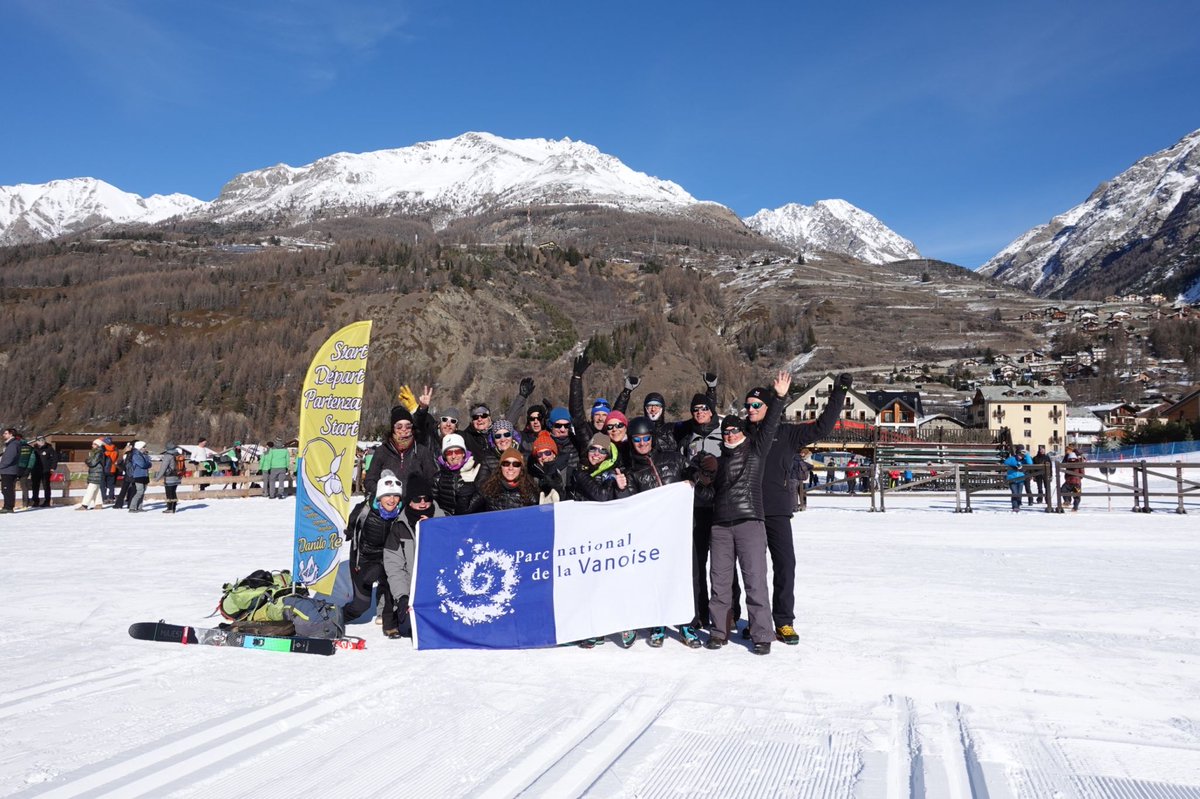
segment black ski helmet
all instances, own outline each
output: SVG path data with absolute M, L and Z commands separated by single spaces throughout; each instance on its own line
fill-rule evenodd
M 627 433 L 630 437 L 649 434 L 653 436 L 654 430 L 654 425 L 646 416 L 639 416 L 629 421 Z

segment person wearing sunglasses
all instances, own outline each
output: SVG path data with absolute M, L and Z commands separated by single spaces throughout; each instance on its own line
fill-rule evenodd
M 513 448 L 520 450 L 521 438 L 514 426 L 508 419 L 500 418 L 493 421 L 491 431 L 489 435 L 489 446 L 480 460 L 484 480 L 498 467 L 499 461 L 505 452 Z
M 526 423 L 524 428 L 521 432 L 521 450 L 527 457 L 532 451 L 531 446 L 533 441 L 537 438 L 539 434 L 547 430 L 547 418 L 548 410 L 541 404 L 535 404 L 526 410 Z
M 614 409 L 607 416 L 605 423 L 605 433 L 609 438 L 617 453 L 617 464 L 623 469 L 627 470 L 629 466 L 631 451 L 627 428 L 628 420 L 622 412 Z
M 665 399 L 660 392 L 648 392 L 643 402 L 643 414 L 654 426 L 655 449 L 678 450 L 678 445 L 674 437 L 674 424 L 668 422 L 665 416 Z M 612 405 L 613 409 L 626 413 L 632 392 L 641 384 L 641 378 L 627 374 L 622 391 Z
M 492 445 L 490 438 L 492 423 L 496 418 L 487 403 L 479 403 L 471 408 L 469 423 L 465 429 L 460 428 L 469 449 L 476 459 L 482 460 L 486 452 Z M 502 418 L 511 420 L 520 418 L 536 385 L 532 377 L 525 377 L 519 382 L 517 395 Z
M 489 512 L 538 505 L 540 497 L 538 487 L 531 477 L 527 470 L 524 458 L 517 447 L 509 447 L 499 461 L 498 468 L 484 479 L 475 498 L 472 503 L 471 512 Z
M 391 606 L 383 621 L 385 634 L 390 638 L 411 637 L 412 633 L 409 611 L 413 570 L 415 566 L 416 532 L 420 521 L 445 515 L 434 500 L 430 484 L 422 474 L 412 474 L 404 485 L 404 502 L 400 517 L 392 524 L 383 549 L 383 563 L 389 596 L 393 598 Z
M 673 438 L 678 442 L 679 452 L 688 463 L 695 463 L 704 454 L 715 458 L 720 456 L 722 442 L 718 417 L 716 413 L 718 376 L 714 373 L 708 371 L 702 375 L 706 391 L 694 395 L 689 406 L 690 418 L 676 423 Z M 693 514 L 693 588 L 695 615 L 690 626 L 697 630 L 710 628 L 708 570 L 713 512 L 711 486 L 701 486 L 695 491 Z M 741 595 L 740 586 L 735 575 L 732 587 L 731 609 L 735 619 L 741 615 Z
M 779 371 L 772 386 L 775 396 L 762 421 L 747 434 L 748 424 L 739 417 L 731 415 L 722 420 L 721 431 L 723 441 L 721 458 L 704 457 L 704 468 L 714 487 L 713 520 L 710 559 L 710 588 L 709 610 L 714 624 L 706 647 L 713 650 L 722 648 L 735 630 L 731 592 L 735 569 L 740 566 L 751 630 L 752 650 L 757 655 L 769 655 L 775 635 L 770 608 L 770 596 L 767 583 L 767 546 L 762 493 L 763 474 L 768 454 L 781 420 L 783 402 L 791 383 L 790 372 Z
M 481 481 L 482 471 L 480 465 L 466 448 L 465 442 L 460 434 L 452 433 L 442 439 L 442 452 L 436 461 L 438 469 L 432 483 L 431 489 L 439 509 L 447 515 L 461 515 L 469 512 Z
M 573 434 L 570 412 L 566 408 L 553 407 L 548 415 L 548 429 L 558 448 L 558 459 L 564 462 L 564 468 L 571 472 L 577 468 L 580 462 L 579 453 Z
M 797 645 L 800 639 L 794 628 L 796 559 L 791 519 L 795 508 L 794 458 L 801 450 L 827 438 L 832 433 L 845 402 L 846 393 L 852 387 L 852 375 L 844 372 L 831 384 L 826 404 L 815 424 L 780 423 L 765 459 L 762 476 L 762 500 L 768 549 L 773 571 L 771 603 L 771 611 L 777 640 L 788 645 Z M 770 406 L 777 403 L 775 393 L 767 387 L 755 387 L 745 397 L 749 434 L 753 434 L 764 422 Z M 743 632 L 743 637 L 749 637 L 748 626 Z
M 605 424 L 612 407 L 605 398 L 595 398 L 588 413 L 584 413 L 584 395 L 583 376 L 591 362 L 585 351 L 574 360 L 570 382 L 568 407 L 573 425 L 575 445 L 581 456 L 584 455 L 591 439 L 596 433 L 605 434 Z
M 362 501 L 350 515 L 345 534 L 350 543 L 349 566 L 353 597 L 342 609 L 347 623 L 363 615 L 371 605 L 372 589 L 378 585 L 377 618 L 389 638 L 400 638 L 400 626 L 395 599 L 398 595 L 392 593 L 384 562 L 386 550 L 403 548 L 402 540 L 407 540 L 411 546 L 411 534 L 402 515 L 404 490 L 402 481 L 391 471 L 384 469 L 376 481 L 375 495 Z
M 657 448 L 654 436 L 655 425 L 648 417 L 637 417 L 629 422 L 628 430 L 631 447 L 629 478 L 633 490 L 637 493 L 649 491 L 662 486 L 687 480 L 694 480 L 697 470 L 695 466 L 687 463 L 678 452 Z M 681 640 L 691 648 L 698 648 L 703 644 L 690 620 L 678 627 Z M 648 635 L 648 644 L 653 647 L 660 647 L 665 639 L 666 627 L 651 628 Z
M 433 452 L 426 446 L 416 442 L 413 416 L 404 405 L 392 407 L 390 433 L 375 450 L 364 481 L 364 488 L 368 496 L 373 495 L 380 476 L 385 469 L 391 472 L 399 479 L 406 480 L 410 474 L 420 473 L 430 480 L 437 471 Z
M 417 397 L 418 407 L 413 413 L 416 443 L 428 446 L 433 452 L 440 452 L 442 440 L 446 436 L 460 431 L 464 418 L 457 407 L 449 406 L 435 415 L 430 408 L 433 396 L 433 388 L 425 385 L 421 394 Z
M 571 472 L 574 467 L 568 459 L 561 457 L 558 442 L 544 429 L 532 443 L 528 469 L 532 479 L 538 484 L 540 495 L 539 504 L 548 504 L 569 498 L 568 487 Z M 570 442 L 566 446 L 573 452 Z

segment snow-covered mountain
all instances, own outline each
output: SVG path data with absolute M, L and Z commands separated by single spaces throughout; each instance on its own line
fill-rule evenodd
M 184 194 L 154 195 L 146 198 L 123 191 L 103 181 L 91 178 L 74 178 L 33 185 L 0 186 L 0 244 L 14 244 L 39 241 L 109 223 L 154 223 L 179 215 L 189 215 L 203 209 L 207 203 Z
M 357 154 L 338 153 L 298 168 L 284 164 L 239 175 L 224 186 L 208 212 L 217 220 L 276 214 L 294 217 L 329 211 L 430 213 L 444 219 L 465 216 L 502 207 L 593 203 L 640 211 L 678 211 L 699 202 L 677 184 L 632 170 L 615 157 L 603 153 L 591 145 L 573 140 L 505 139 L 486 133 L 470 132 L 451 139 L 419 143 L 408 147 Z
M 764 209 L 743 220 L 747 225 L 762 234 L 803 252 L 818 250 L 841 253 L 869 263 L 879 264 L 921 257 L 917 247 L 910 241 L 897 234 L 870 214 L 842 199 L 820 200 L 810 206 L 790 203 L 774 210 Z
M 184 195 L 137 197 L 90 177 L 0 188 L 0 245 L 46 239 L 111 223 L 154 222 L 176 216 L 220 222 L 260 218 L 276 223 L 295 223 L 328 216 L 428 215 L 436 223 L 513 207 L 597 204 L 628 211 L 704 216 L 715 210 L 735 224 L 736 215 L 720 204 L 699 201 L 676 183 L 638 172 L 587 143 L 566 139 L 509 139 L 475 131 L 450 139 L 419 143 L 407 147 L 363 153 L 337 153 L 300 167 L 282 164 L 241 174 L 230 180 L 210 204 Z M 919 257 L 916 247 L 881 224 L 876 218 L 843 201 L 826 199 L 809 208 L 794 205 L 754 215 L 746 224 L 797 249 L 833 251 L 875 263 Z
M 980 268 L 980 272 L 1044 296 L 1067 297 L 1082 293 L 1115 293 L 1150 290 L 1182 294 L 1196 293 L 1200 278 L 1200 156 L 1200 129 L 1172 146 L 1144 158 L 1113 179 L 1101 184 L 1085 202 L 1020 236 Z

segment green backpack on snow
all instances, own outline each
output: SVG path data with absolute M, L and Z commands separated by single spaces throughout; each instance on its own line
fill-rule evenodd
M 223 586 L 223 593 L 217 609 L 230 623 L 231 628 L 250 633 L 339 639 L 344 633 L 345 625 L 341 607 L 309 595 L 307 588 L 295 585 L 288 570 L 275 571 L 257 570 L 245 577 Z

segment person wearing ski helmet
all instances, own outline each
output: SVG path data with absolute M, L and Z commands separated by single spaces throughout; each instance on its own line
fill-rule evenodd
M 655 445 L 657 449 L 677 450 L 678 446 L 674 438 L 673 429 L 674 425 L 667 422 L 665 415 L 665 399 L 661 393 L 655 392 L 648 392 L 643 401 L 643 414 L 654 426 Z M 641 378 L 634 375 L 627 375 L 625 380 L 623 389 L 613 404 L 612 408 L 628 414 L 628 404 L 632 393 L 642 383 Z

